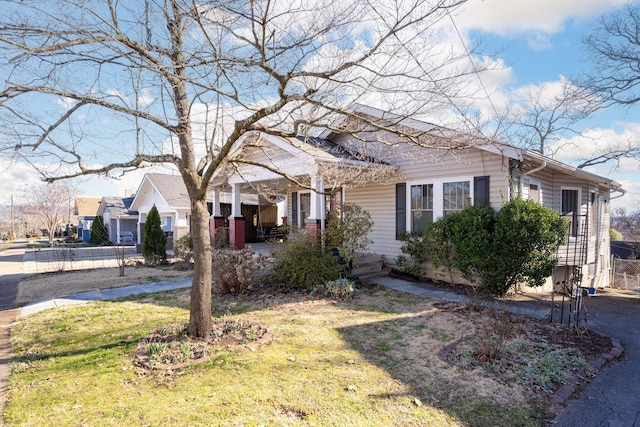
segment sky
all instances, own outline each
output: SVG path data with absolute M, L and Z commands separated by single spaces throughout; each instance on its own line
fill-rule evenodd
M 610 13 L 625 4 L 627 0 L 470 0 L 452 14 L 450 37 L 469 46 L 479 42 L 480 51 L 494 54 L 491 59 L 501 65 L 498 70 L 481 78 L 481 84 L 491 89 L 488 96 L 497 103 L 514 100 L 523 89 L 534 87 L 558 87 L 558 83 L 589 69 L 582 40 L 598 22 L 602 14 Z M 594 142 L 605 145 L 640 138 L 640 106 L 628 110 L 612 109 L 600 112 L 580 124 L 580 129 L 588 139 L 579 136 L 563 142 L 566 149 L 559 152 L 556 159 L 575 166 L 594 146 Z M 612 200 L 612 208 L 623 207 L 629 211 L 640 209 L 640 186 L 635 185 L 640 179 L 640 161 L 624 160 L 617 164 L 607 164 L 586 170 L 614 179 L 622 184 L 627 193 L 624 197 Z M 3 172 L 0 182 L 0 205 L 8 205 L 12 193 L 17 203 L 31 187 L 39 183 L 38 177 L 28 165 L 0 160 L 0 167 Z M 116 180 L 96 177 L 84 178 L 70 183 L 77 186 L 81 195 L 95 197 L 124 195 L 136 190 L 144 173 L 149 171 L 143 169 L 128 174 Z

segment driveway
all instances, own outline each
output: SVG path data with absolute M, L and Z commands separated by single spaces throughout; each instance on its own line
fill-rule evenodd
M 15 320 L 18 312 L 15 305 L 17 292 L 17 285 L 19 281 L 24 275 L 22 272 L 22 261 L 26 246 L 26 242 L 15 242 L 11 248 L 0 252 L 0 415 L 4 412 L 6 400 L 11 358 L 12 355 L 10 341 L 10 327 Z M 0 421 L 4 426 L 4 421 L 0 416 Z
M 596 427 L 625 427 L 640 426 L 640 293 L 631 291 L 598 290 L 598 294 L 586 300 L 589 319 L 588 327 L 596 332 L 619 339 L 624 349 L 623 356 L 604 368 L 587 386 L 576 399 L 569 401 L 567 409 L 556 418 L 557 426 Z

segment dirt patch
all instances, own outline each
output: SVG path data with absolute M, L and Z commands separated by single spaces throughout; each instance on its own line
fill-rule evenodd
M 466 370 L 482 369 L 485 375 L 502 383 L 519 382 L 530 392 L 548 393 L 554 390 L 566 380 L 563 375 L 567 372 L 559 373 L 568 366 L 561 366 L 568 360 L 579 357 L 588 362 L 595 360 L 611 349 L 611 339 L 589 330 L 584 330 L 579 334 L 565 325 L 517 315 L 485 307 L 470 308 L 468 305 L 449 302 L 433 304 L 440 310 L 454 313 L 479 326 L 474 333 L 451 343 L 440 350 L 439 356 L 443 361 Z M 505 338 L 498 350 L 498 340 L 501 337 Z M 496 350 L 496 357 L 490 357 L 491 350 Z M 570 368 L 577 370 L 582 365 L 578 364 Z M 581 369 L 585 369 L 589 366 L 585 364 Z M 549 378 L 540 378 L 547 374 Z M 553 360 L 556 355 L 558 360 Z
M 119 268 L 109 268 L 64 272 L 57 272 L 37 274 L 24 279 L 18 284 L 17 305 L 21 306 L 46 299 L 50 299 L 64 295 L 101 289 L 107 289 L 139 284 L 181 279 L 192 276 L 192 270 L 180 270 L 170 266 L 151 267 L 141 266 L 131 266 L 125 268 L 125 276 L 119 276 Z
M 154 375 L 173 375 L 185 366 L 202 363 L 212 359 L 222 350 L 235 352 L 245 350 L 255 351 L 260 347 L 270 342 L 272 338 L 265 327 L 257 323 L 238 320 L 214 320 L 212 333 L 205 339 L 197 339 L 187 336 L 188 324 L 184 323 L 176 323 L 167 325 L 154 331 L 146 337 L 139 341 L 133 359 L 139 375 L 147 376 Z

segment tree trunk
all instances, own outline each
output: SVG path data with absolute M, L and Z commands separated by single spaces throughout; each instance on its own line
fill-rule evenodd
M 211 246 L 209 230 L 209 213 L 207 207 L 206 200 L 203 195 L 202 200 L 191 199 L 191 233 L 193 245 L 194 271 L 192 282 L 189 327 L 189 335 L 195 337 L 205 337 L 209 335 L 212 329 L 211 302 L 211 289 L 212 271 Z

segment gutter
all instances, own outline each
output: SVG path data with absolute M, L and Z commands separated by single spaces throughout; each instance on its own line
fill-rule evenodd
M 620 194 L 616 196 L 612 197 L 609 197 L 609 201 L 610 200 L 616 199 L 622 197 L 626 194 L 627 191 L 621 188 L 618 188 L 613 190 L 620 193 Z
M 523 186 L 523 178 L 526 176 L 539 171 L 543 169 L 547 166 L 547 161 L 543 159 L 543 163 L 542 165 L 538 167 L 521 174 L 519 178 L 519 195 L 522 196 Z

